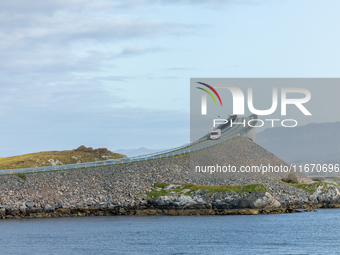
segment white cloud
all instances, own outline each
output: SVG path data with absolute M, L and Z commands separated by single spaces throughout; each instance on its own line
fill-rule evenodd
M 64 10 L 66 9 L 71 11 L 94 10 L 98 11 L 103 10 L 113 10 L 117 9 L 117 5 L 115 1 L 101 0 L 94 1 L 88 0 L 51 0 L 47 1 L 41 0 L 33 0 L 29 1 L 23 0 L 2 0 L 0 3 L 0 7 L 2 12 L 6 12 L 25 13 L 29 12 L 36 13 L 42 12 L 48 14 L 52 13 L 59 10 Z
M 159 47 L 151 47 L 143 49 L 132 46 L 125 46 L 123 50 L 118 54 L 114 57 L 128 57 L 138 55 L 142 55 L 150 52 L 152 53 L 160 51 L 162 49 Z
M 0 6 L 0 49 L 0 65 L 2 72 L 16 73 L 31 72 L 41 73 L 70 72 L 80 72 L 97 71 L 110 60 L 118 57 L 135 56 L 158 51 L 160 47 L 153 47 L 141 48 L 125 46 L 120 53 L 113 49 L 122 48 L 122 43 L 139 38 L 149 38 L 160 36 L 177 35 L 189 33 L 193 29 L 192 25 L 173 22 L 159 22 L 152 20 L 145 20 L 121 17 L 102 9 L 98 13 L 98 9 L 83 11 L 69 11 L 78 4 L 84 4 L 83 8 L 89 8 L 91 2 L 78 0 L 69 2 L 53 2 L 41 5 L 45 8 L 56 8 L 54 12 L 50 13 L 41 11 L 36 13 L 35 5 L 39 5 L 41 1 L 33 1 L 32 6 L 25 11 L 16 13 L 15 7 L 22 9 L 21 1 L 16 1 L 16 5 L 6 0 Z

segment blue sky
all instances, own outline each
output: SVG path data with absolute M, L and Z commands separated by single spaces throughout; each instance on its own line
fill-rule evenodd
M 39 151 L 72 149 L 82 145 L 96 147 L 106 147 L 112 150 L 143 147 L 152 148 L 169 148 L 181 145 L 189 141 L 189 83 L 191 77 L 338 77 L 340 57 L 340 38 L 338 32 L 340 1 L 268 0 L 236 0 L 232 1 L 212 0 L 127 0 L 123 1 L 57 0 L 44 1 L 2 0 L 0 4 L 0 133 L 0 157 Z

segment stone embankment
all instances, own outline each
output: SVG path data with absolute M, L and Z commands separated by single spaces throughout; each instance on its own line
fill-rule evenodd
M 224 192 L 211 192 L 204 190 L 191 191 L 187 189 L 182 189 L 181 184 L 170 184 L 164 187 L 169 193 L 164 196 L 159 196 L 155 198 L 150 198 L 145 195 L 139 195 L 139 198 L 133 203 L 118 204 L 117 202 L 99 202 L 87 204 L 74 202 L 69 204 L 58 204 L 54 206 L 37 204 L 28 202 L 19 207 L 7 206 L 0 207 L 0 217 L 9 219 L 12 218 L 26 218 L 59 217 L 94 216 L 125 215 L 156 215 L 158 214 L 171 215 L 237 215 L 285 213 L 300 212 L 295 209 L 308 209 L 305 211 L 314 211 L 309 208 L 333 208 L 340 207 L 340 193 L 339 188 L 331 184 L 320 184 L 312 195 L 310 193 L 306 200 L 296 201 L 288 206 L 282 201 L 274 195 L 268 192 L 259 191 L 243 193 L 237 193 L 232 191 Z M 159 193 L 160 188 L 156 188 Z M 172 191 L 175 187 L 176 192 Z
M 193 173 L 191 163 L 202 155 L 202 151 L 186 155 L 163 159 L 137 163 L 96 168 L 73 170 L 58 172 L 27 174 L 25 180 L 15 175 L 0 176 L 0 218 L 38 217 L 80 216 L 95 215 L 152 214 L 188 215 L 193 214 L 247 214 L 285 212 L 290 212 L 292 208 L 323 207 L 329 207 L 338 204 L 339 189 L 335 186 L 320 187 L 312 195 L 304 190 L 276 181 L 287 177 L 287 173 L 264 174 L 260 173 L 239 173 L 201 174 Z M 240 138 L 208 149 L 204 152 L 212 157 L 208 161 L 226 165 L 230 164 L 239 167 L 243 164 L 254 165 L 267 164 L 276 165 L 287 164 L 266 150 L 245 138 Z M 218 185 L 237 185 L 262 184 L 267 192 L 262 191 L 249 193 L 207 193 L 203 190 L 199 191 L 189 191 L 195 193 L 169 194 L 152 199 L 144 194 L 153 191 L 155 183 Z M 300 181 L 311 182 L 307 177 L 299 176 Z
M 163 188 L 155 188 L 156 192 L 169 191 L 166 195 L 153 198 L 145 198 L 142 203 L 152 205 L 156 208 L 161 208 L 165 209 L 174 207 L 185 208 L 195 207 L 199 208 L 228 210 L 233 209 L 254 209 L 260 212 L 269 212 L 274 209 L 291 208 L 289 209 L 310 208 L 329 208 L 340 207 L 340 188 L 336 185 L 321 182 L 319 183 L 315 183 L 315 191 L 312 193 L 302 190 L 299 191 L 299 196 L 295 199 L 288 200 L 274 192 L 262 190 L 268 188 L 263 185 L 259 185 L 255 187 L 254 191 L 244 192 L 236 192 L 232 191 L 222 192 L 213 192 L 206 190 L 200 190 L 191 191 L 179 184 L 175 185 L 171 183 Z M 248 186 L 244 186 L 245 190 Z

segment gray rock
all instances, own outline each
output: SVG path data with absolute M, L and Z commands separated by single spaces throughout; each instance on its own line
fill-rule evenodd
M 20 206 L 19 210 L 20 210 L 21 213 L 25 214 L 26 212 L 26 206 Z
M 330 203 L 331 202 L 338 202 L 340 199 L 340 193 L 339 189 L 335 186 L 331 184 L 328 184 L 326 187 L 320 184 L 312 195 L 310 196 L 311 198 L 320 202 Z
M 270 193 L 266 192 L 264 197 L 262 198 L 257 199 L 254 203 L 255 208 L 277 208 L 281 207 L 280 201 L 279 203 L 276 199 L 274 199 Z
M 6 213 L 6 209 L 4 208 L 0 208 L 0 216 L 4 216 Z
M 191 196 L 186 196 L 182 194 L 183 195 L 178 196 L 173 203 L 180 206 L 195 204 L 197 203 L 193 198 L 192 200 Z
M 35 207 L 34 206 L 35 204 L 30 202 L 26 202 L 25 205 L 29 208 Z
M 164 189 L 168 192 L 171 190 L 169 189 L 174 189 L 178 187 L 181 187 L 181 185 L 177 185 L 171 184 L 164 187 Z

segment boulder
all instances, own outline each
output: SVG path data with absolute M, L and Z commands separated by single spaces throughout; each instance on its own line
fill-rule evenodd
M 281 205 L 270 193 L 266 192 L 264 196 L 262 198 L 258 198 L 254 203 L 255 208 L 277 208 L 281 207 Z

